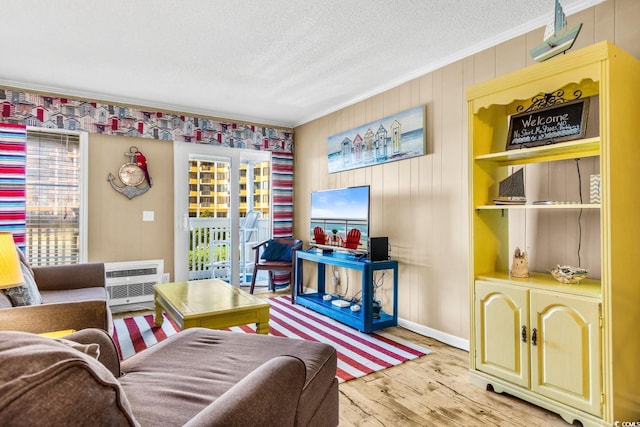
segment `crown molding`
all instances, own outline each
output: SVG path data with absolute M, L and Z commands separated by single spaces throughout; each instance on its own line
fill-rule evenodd
M 472 45 L 465 49 L 456 52 L 440 60 L 433 62 L 422 68 L 413 71 L 370 90 L 359 96 L 338 105 L 333 108 L 322 111 L 293 124 L 296 127 L 335 112 L 399 86 L 412 80 L 442 68 L 446 66 L 515 38 L 544 26 L 553 15 L 551 10 L 548 14 L 538 19 L 533 20 L 493 37 Z M 571 15 L 606 1 L 607 0 L 582 0 L 564 9 L 567 16 Z

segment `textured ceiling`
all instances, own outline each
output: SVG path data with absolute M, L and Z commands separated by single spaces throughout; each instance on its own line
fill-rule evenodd
M 463 57 L 544 25 L 551 16 L 555 0 L 172 0 L 111 0 L 107 1 L 47 0 L 14 1 L 0 0 L 0 85 L 138 105 L 282 126 L 295 126 L 329 113 L 433 70 Z M 604 0 L 561 0 L 568 16 Z

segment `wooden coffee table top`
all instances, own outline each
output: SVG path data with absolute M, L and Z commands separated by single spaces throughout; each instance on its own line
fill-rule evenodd
M 157 292 L 169 303 L 183 315 L 185 319 L 213 314 L 219 314 L 236 311 L 243 308 L 269 307 L 269 303 L 223 281 L 219 279 L 202 280 L 168 283 L 154 285 Z

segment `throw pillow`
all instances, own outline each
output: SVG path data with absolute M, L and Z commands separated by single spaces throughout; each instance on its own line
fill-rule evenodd
M 12 301 L 10 300 L 6 294 L 4 289 L 0 290 L 0 309 L 13 307 Z
M 264 251 L 261 258 L 267 261 L 275 261 L 292 262 L 292 246 L 283 244 L 276 241 L 272 239 L 268 242 Z
M 30 269 L 25 264 L 21 262 L 20 265 L 24 279 L 24 283 L 15 287 L 5 289 L 5 294 L 11 299 L 13 306 L 17 306 L 38 305 L 42 303 L 41 296 L 32 273 Z
M 33 270 L 23 251 L 16 247 L 20 262 L 28 269 L 32 277 L 34 275 Z

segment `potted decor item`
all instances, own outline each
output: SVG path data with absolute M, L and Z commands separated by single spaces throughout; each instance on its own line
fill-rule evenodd
M 331 241 L 332 245 L 337 246 L 339 246 L 340 240 L 340 239 L 337 233 L 338 233 L 338 229 L 335 229 L 335 228 L 331 230 L 332 232 Z

